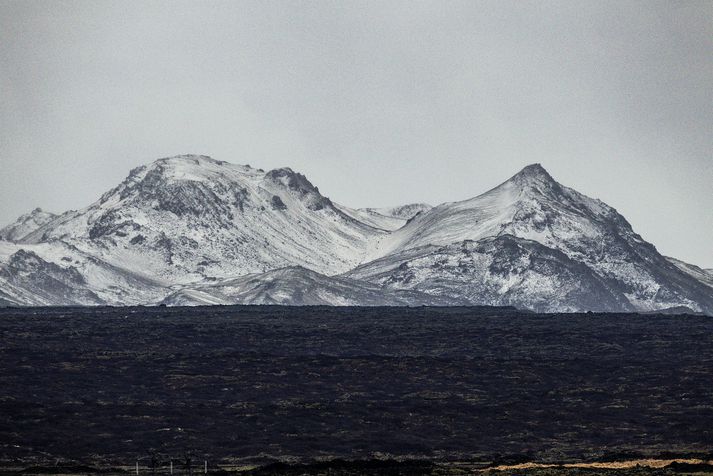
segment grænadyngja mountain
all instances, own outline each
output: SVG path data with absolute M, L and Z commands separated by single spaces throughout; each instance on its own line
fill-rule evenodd
M 557 183 L 540 164 L 530 165 L 493 190 L 468 200 L 438 205 L 414 204 L 390 208 L 352 208 L 332 202 L 304 176 L 287 168 L 268 171 L 219 161 L 203 156 L 186 155 L 162 159 L 136 169 L 120 184 L 85 209 L 54 215 L 36 209 L 0 231 L 0 305 L 207 304 L 249 303 L 363 305 L 508 305 L 540 311 L 653 311 L 680 307 L 713 315 L 713 278 L 709 271 L 664 256 L 632 230 L 631 226 L 614 208 Z

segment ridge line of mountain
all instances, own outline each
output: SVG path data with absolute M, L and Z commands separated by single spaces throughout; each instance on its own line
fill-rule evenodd
M 364 304 L 506 305 L 546 312 L 605 311 L 654 311 L 676 307 L 713 314 L 713 272 L 659 254 L 654 246 L 646 242 L 614 208 L 558 183 L 540 164 L 529 165 L 509 179 L 474 198 L 437 205 L 414 204 L 385 208 L 351 208 L 331 201 L 303 175 L 286 167 L 266 171 L 191 154 L 160 159 L 132 170 L 125 180 L 83 209 L 55 215 L 36 209 L 0 230 L 0 301 L 20 305 L 51 304 L 254 303 L 359 305 Z

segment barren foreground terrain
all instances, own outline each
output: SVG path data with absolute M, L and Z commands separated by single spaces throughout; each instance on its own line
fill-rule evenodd
M 399 460 L 388 474 L 458 474 L 499 464 L 504 474 L 589 474 L 598 468 L 514 466 L 524 462 L 559 463 L 681 458 L 711 460 L 713 443 L 713 318 L 694 316 L 646 316 L 630 314 L 529 314 L 506 308 L 414 308 L 232 307 L 194 308 L 48 308 L 0 310 L 0 463 L 6 468 L 49 467 L 66 464 L 133 469 L 137 459 L 144 474 L 149 474 L 152 456 L 158 472 L 167 474 L 169 461 L 174 461 L 176 474 L 187 472 L 185 456 L 191 456 L 194 472 L 202 474 L 205 460 L 211 471 L 264 466 L 273 463 L 308 463 L 328 459 L 361 460 Z M 315 464 L 309 468 L 274 466 L 258 474 L 359 474 L 368 467 L 332 465 L 331 470 Z M 671 474 L 671 466 L 657 469 L 622 468 L 615 474 Z M 678 470 L 701 470 L 694 465 Z

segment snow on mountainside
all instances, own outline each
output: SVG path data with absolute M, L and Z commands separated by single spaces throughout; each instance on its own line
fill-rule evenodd
M 326 273 L 344 272 L 362 261 L 372 240 L 384 232 L 352 218 L 339 209 L 303 176 L 287 168 L 266 172 L 246 166 L 233 165 L 201 156 L 180 156 L 160 160 L 132 171 L 127 179 L 92 205 L 80 211 L 67 213 L 29 235 L 26 240 L 36 243 L 56 239 L 62 240 L 109 263 L 141 270 L 158 279 L 180 284 L 207 279 L 233 277 L 293 265 L 300 265 Z
M 129 269 L 110 264 L 93 255 L 82 252 L 78 248 L 60 241 L 54 240 L 49 242 L 34 244 L 0 242 L 0 298 L 15 305 L 88 305 L 109 304 L 113 305 L 153 303 L 165 296 L 167 282 L 160 282 L 136 270 Z
M 63 268 L 55 264 L 44 260 L 30 251 L 21 249 L 11 255 L 9 260 L 0 266 L 0 298 L 5 302 L 24 305 L 65 305 L 78 304 L 97 305 L 102 304 L 101 299 L 94 293 L 86 289 L 86 282 L 81 274 L 72 268 Z
M 360 266 L 345 275 L 350 278 L 369 281 L 389 289 L 399 290 L 410 289 L 434 295 L 454 297 L 474 304 L 509 305 L 544 312 L 569 312 L 585 309 L 595 311 L 633 311 L 634 307 L 605 279 L 601 278 L 586 266 L 567 257 L 564 253 L 544 246 L 534 241 L 518 238 L 511 235 L 500 235 L 475 242 L 470 240 L 442 246 L 427 245 L 398 252 Z
M 424 203 L 411 203 L 399 207 L 377 208 L 350 208 L 343 205 L 337 205 L 338 208 L 351 217 L 362 222 L 379 229 L 389 231 L 397 230 L 406 224 L 411 218 L 424 211 L 429 210 L 433 207 Z
M 632 230 L 628 222 L 610 206 L 558 184 L 539 164 L 531 165 L 497 187 L 477 197 L 434 207 L 422 204 L 376 209 L 356 209 L 333 203 L 302 175 L 286 167 L 269 171 L 218 161 L 204 156 L 186 155 L 162 159 L 130 171 L 129 177 L 90 206 L 56 216 L 36 210 L 3 229 L 5 241 L 0 241 L 0 303 L 21 305 L 74 304 L 198 304 L 202 303 L 359 304 L 461 304 L 511 305 L 543 311 L 650 311 L 671 308 L 687 308 L 713 314 L 713 293 L 707 271 L 664 257 Z
M 559 184 L 538 163 L 529 166 L 499 186 L 477 197 L 463 201 L 443 204 L 417 215 L 403 227 L 382 238 L 376 247 L 375 255 L 396 257 L 408 250 L 429 245 L 444 246 L 470 241 L 477 242 L 484 239 L 508 235 L 541 244 L 549 250 L 559 251 L 574 262 L 584 265 L 628 300 L 635 310 L 646 311 L 678 306 L 685 306 L 697 311 L 713 312 L 713 297 L 706 286 L 682 272 L 657 252 L 655 248 L 634 232 L 628 222 L 612 207 Z M 384 277 L 374 264 L 371 274 L 363 271 L 349 275 L 376 282 Z M 524 276 L 516 266 L 509 276 L 510 283 L 519 283 Z M 533 287 L 531 296 L 525 304 L 548 299 Z M 439 269 L 432 269 L 430 279 L 439 279 Z M 621 305 L 609 310 L 626 310 L 629 305 Z M 509 283 L 500 289 L 501 294 L 509 292 Z M 584 303 L 579 309 L 589 309 Z
M 527 167 L 499 186 L 477 197 L 459 202 L 445 203 L 418 215 L 404 227 L 382 240 L 380 247 L 384 254 L 397 250 L 401 250 L 429 244 L 441 245 L 507 233 L 526 238 L 532 238 L 546 245 L 559 245 L 564 240 L 586 236 L 600 237 L 598 222 L 609 219 L 620 220 L 612 225 L 628 227 L 628 223 L 611 208 L 599 201 L 591 199 L 558 184 L 538 163 Z M 597 246 L 592 246 L 593 251 L 601 249 L 601 243 L 597 241 Z
M 405 225 L 409 219 L 421 212 L 432 208 L 430 205 L 418 203 L 416 204 L 410 204 L 397 207 L 379 208 L 365 208 L 355 209 L 340 205 L 336 205 L 340 210 L 357 220 L 379 229 L 389 231 L 393 231 L 398 229 Z
M 362 208 L 360 210 L 372 213 L 376 213 L 385 216 L 404 220 L 404 222 L 409 220 L 419 213 L 430 210 L 433 206 L 423 203 L 414 203 L 395 207 L 373 208 Z
M 329 277 L 301 267 L 289 267 L 258 274 L 253 274 L 233 279 L 187 287 L 172 293 L 163 302 L 170 305 L 247 304 L 331 305 L 397 306 L 410 305 L 449 305 L 464 304 L 465 301 L 447 297 L 432 296 L 415 291 L 386 291 L 380 286 L 339 277 Z
M 385 231 L 393 231 L 403 226 L 406 222 L 406 220 L 398 217 L 387 216 L 374 212 L 363 209 L 356 209 L 340 205 L 336 205 L 342 212 L 356 220 L 378 229 Z
M 680 270 L 701 282 L 713 288 L 713 270 L 709 269 L 703 269 L 699 267 L 671 257 L 666 257 L 666 259 Z
M 23 238 L 32 232 L 56 218 L 55 214 L 43 211 L 41 208 L 35 208 L 34 210 L 17 218 L 13 223 L 8 225 L 0 230 L 0 240 L 16 242 L 22 241 Z

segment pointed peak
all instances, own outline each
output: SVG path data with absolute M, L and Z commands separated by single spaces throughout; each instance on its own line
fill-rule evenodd
M 541 164 L 537 163 L 533 163 L 525 167 L 507 180 L 483 195 L 502 192 L 504 190 L 515 190 L 528 195 L 532 193 L 541 194 L 559 194 L 562 190 L 562 186 L 556 181 L 553 178 Z
M 545 168 L 539 163 L 533 163 L 523 168 L 516 176 L 529 177 L 536 177 L 552 179 L 552 178 Z
M 538 163 L 534 163 L 525 167 L 519 172 L 508 180 L 508 182 L 513 182 L 524 186 L 547 185 L 553 185 L 557 183 L 542 165 Z

